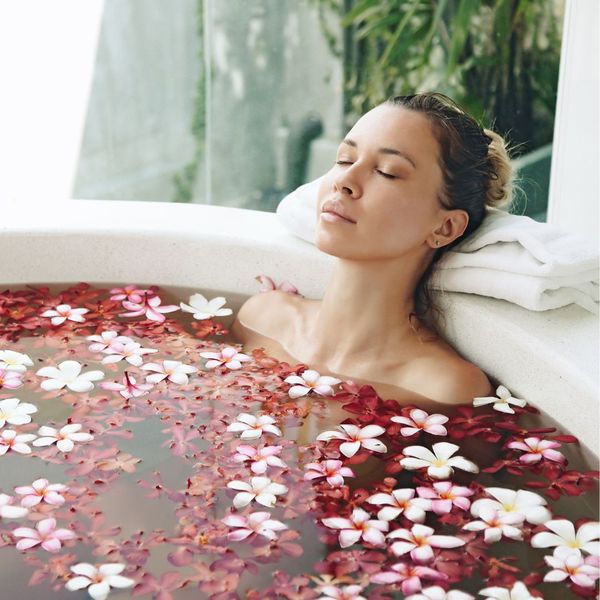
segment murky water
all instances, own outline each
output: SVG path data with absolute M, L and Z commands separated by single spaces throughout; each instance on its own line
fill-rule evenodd
M 533 408 L 508 405 L 516 414 L 500 412 L 490 405 L 457 407 L 408 431 L 411 421 L 423 417 L 411 407 L 378 398 L 371 388 L 346 382 L 331 385 L 331 396 L 315 392 L 293 399 L 286 378 L 304 373 L 302 366 L 283 363 L 256 349 L 237 365 L 223 354 L 214 367 L 200 353 L 219 353 L 228 347 L 244 353 L 226 331 L 246 296 L 226 294 L 230 315 L 201 319 L 181 310 L 160 313 L 161 307 L 190 302 L 190 295 L 201 292 L 208 300 L 223 295 L 217 290 L 153 287 L 147 297 L 161 298 L 155 307 L 129 293 L 129 300 L 143 307 L 136 316 L 122 316 L 135 309 L 109 290 L 123 285 L 92 287 L 85 284 L 41 285 L 13 287 L 0 293 L 0 404 L 0 495 L 0 571 L 1 599 L 84 598 L 103 577 L 80 579 L 79 592 L 64 588 L 78 576 L 69 569 L 81 563 L 125 565 L 110 589 L 110 597 L 187 598 L 398 598 L 435 585 L 472 594 L 491 586 L 510 589 L 516 580 L 546 598 L 593 597 L 598 585 L 573 585 L 577 569 L 594 580 L 594 547 L 578 549 L 583 567 L 574 567 L 563 582 L 542 581 L 552 569 L 544 560 L 556 547 L 531 547 L 549 520 L 576 523 L 597 520 L 598 489 L 595 475 L 573 439 Z M 63 304 L 88 310 L 79 317 L 54 325 L 44 312 Z M 500 510 L 499 493 L 506 513 L 476 512 L 474 502 L 486 498 Z M 306 442 L 306 432 L 336 431 L 328 440 Z M 251 530 L 247 518 L 257 512 L 267 521 Z M 340 406 L 348 416 L 345 429 L 338 428 Z M 539 495 L 509 499 L 519 488 Z M 70 368 L 73 372 L 38 371 L 46 367 Z M 428 464 L 425 450 L 436 450 L 437 458 Z M 545 450 L 530 438 L 553 442 Z M 519 445 L 526 439 L 537 448 L 528 451 Z M 263 430 L 251 420 L 266 417 Z M 259 485 L 278 484 L 260 494 Z M 27 514 L 13 515 L 25 503 Z M 244 438 L 244 429 L 261 435 Z M 110 335 L 126 336 L 120 345 Z M 485 488 L 502 488 L 495 496 Z

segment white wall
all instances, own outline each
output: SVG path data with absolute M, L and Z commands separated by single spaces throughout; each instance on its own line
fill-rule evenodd
M 599 77 L 600 69 L 599 48 L 600 26 L 600 3 L 596 0 L 567 0 L 564 26 L 556 112 L 548 212 L 548 221 L 588 236 L 599 243 L 600 161 L 599 141 L 600 137 L 600 104 Z

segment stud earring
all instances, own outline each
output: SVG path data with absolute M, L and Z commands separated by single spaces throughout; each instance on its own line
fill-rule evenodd
M 436 240 L 436 246 L 439 246 L 440 243 L 439 240 Z

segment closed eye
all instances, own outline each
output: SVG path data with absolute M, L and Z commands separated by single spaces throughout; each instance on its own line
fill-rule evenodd
M 391 179 L 397 179 L 398 177 L 381 171 L 377 169 L 376 170 L 378 173 L 386 178 Z M 340 165 L 347 164 L 353 164 L 349 161 L 339 161 L 339 160 L 335 163 Z

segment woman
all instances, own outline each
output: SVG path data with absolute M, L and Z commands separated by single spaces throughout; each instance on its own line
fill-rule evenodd
M 484 219 L 486 206 L 507 205 L 511 199 L 512 172 L 504 140 L 497 133 L 483 129 L 448 97 L 436 92 L 391 98 L 362 116 L 339 145 L 335 165 L 324 175 L 318 192 L 317 248 L 338 258 L 322 300 L 314 300 L 276 290 L 251 296 L 238 312 L 231 330 L 247 351 L 262 346 L 270 355 L 293 364 L 300 362 L 321 373 L 372 385 L 380 396 L 403 401 L 452 404 L 470 402 L 474 396 L 493 396 L 495 387 L 483 371 L 465 359 L 440 337 L 426 284 L 438 258 L 475 231 Z

